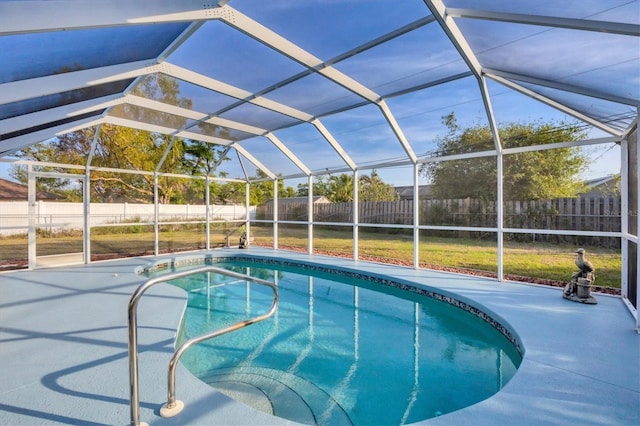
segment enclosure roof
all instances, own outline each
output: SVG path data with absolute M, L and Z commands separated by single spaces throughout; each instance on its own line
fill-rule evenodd
M 534 118 L 539 107 L 565 117 L 573 118 L 606 135 L 620 138 L 636 120 L 640 103 L 640 6 L 638 0 L 507 1 L 503 0 L 354 0 L 272 1 L 236 0 L 205 3 L 188 0 L 53 0 L 45 1 L 0 1 L 0 158 L 26 147 L 68 132 L 108 123 L 227 147 L 272 178 L 279 174 L 309 176 L 324 171 L 348 171 L 379 164 L 413 164 L 434 154 L 435 140 L 442 132 L 441 117 L 453 111 L 463 123 L 485 123 L 493 129 L 507 122 Z M 178 89 L 170 94 L 165 90 L 169 85 Z M 497 139 L 495 149 L 503 148 Z

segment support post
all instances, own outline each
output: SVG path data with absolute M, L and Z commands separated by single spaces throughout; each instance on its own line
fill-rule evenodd
M 497 195 L 496 199 L 497 217 L 497 278 L 500 283 L 504 280 L 504 231 L 503 208 L 504 204 L 503 199 L 503 155 L 501 151 L 497 151 Z
M 157 257 L 160 253 L 159 252 L 159 213 L 158 190 L 158 176 L 157 172 L 154 172 L 154 252 Z
M 497 278 L 500 283 L 504 280 L 503 272 L 503 244 L 504 236 L 503 229 L 504 229 L 503 212 L 503 150 L 497 125 L 493 111 L 485 76 L 478 75 L 477 77 L 479 86 L 492 135 L 496 152 L 497 170 L 497 192 L 496 196 L 497 212 L 497 267 Z
M 278 249 L 278 198 L 277 181 L 277 177 L 273 181 L 274 186 L 273 191 L 274 196 L 273 199 L 273 240 L 274 238 L 273 247 L 274 249 Z
M 98 125 L 95 130 L 85 168 L 85 177 L 83 183 L 83 210 L 84 218 L 83 247 L 84 263 L 88 265 L 91 261 L 91 249 L 90 226 L 90 189 L 91 191 L 90 168 L 95 152 L 98 143 L 102 125 Z
M 420 201 L 419 196 L 419 167 L 417 163 L 414 163 L 413 168 L 413 179 L 414 183 L 413 194 L 413 238 L 414 242 L 413 253 L 413 259 L 414 269 L 419 269 L 420 261 L 420 231 L 419 227 L 420 223 L 419 210 Z
M 88 166 L 86 169 L 84 178 L 82 182 L 83 184 L 83 245 L 84 263 L 88 265 L 91 261 L 91 250 L 90 227 L 90 170 Z
M 247 242 L 249 245 L 251 240 L 250 238 L 251 234 L 250 227 L 250 212 L 249 214 L 250 208 L 250 183 L 248 180 L 245 184 L 245 227 Z
M 622 296 L 628 298 L 629 294 L 629 239 L 625 236 L 629 234 L 629 176 L 628 135 L 621 140 L 621 183 L 621 231 L 623 236 L 621 243 L 621 256 L 622 260 L 621 271 L 621 292 Z
M 36 267 L 36 257 L 37 253 L 36 248 L 36 192 L 36 178 L 33 173 L 33 168 L 31 164 L 27 164 L 28 208 L 28 268 L 32 269 Z
M 359 226 L 358 228 L 359 220 L 359 196 L 358 192 L 359 186 L 358 182 L 359 178 L 359 174 L 357 169 L 353 171 L 353 207 L 352 211 L 353 235 L 354 244 L 353 249 L 353 259 L 358 261 L 359 255 Z
M 205 229 L 206 234 L 205 239 L 206 251 L 210 250 L 210 178 L 207 174 L 205 181 Z
M 308 177 L 308 211 L 307 215 L 308 217 L 307 221 L 308 225 L 308 247 L 307 249 L 309 254 L 313 254 L 313 249 L 314 245 L 313 242 L 314 232 L 313 223 L 314 219 L 313 214 L 313 178 L 310 174 Z

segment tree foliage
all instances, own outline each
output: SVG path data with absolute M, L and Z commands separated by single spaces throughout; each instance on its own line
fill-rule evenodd
M 150 203 L 154 199 L 154 178 L 153 174 L 125 173 L 105 169 L 154 172 L 161 163 L 160 171 L 197 176 L 214 175 L 215 164 L 226 159 L 222 157 L 222 148 L 203 142 L 186 140 L 178 138 L 174 140 L 169 136 L 131 128 L 103 124 L 100 130 L 90 166 L 105 168 L 91 173 L 91 197 L 93 201 L 109 201 Z M 57 137 L 49 141 L 28 147 L 19 152 L 18 156 L 26 159 L 53 163 L 86 165 L 94 137 L 95 129 L 85 129 Z M 200 203 L 204 201 L 205 179 L 183 179 L 159 175 L 158 180 L 158 202 L 163 203 Z M 180 96 L 177 81 L 162 74 L 154 74 L 144 78 L 132 93 L 151 99 L 186 108 L 191 108 L 191 100 Z M 112 114 L 144 122 L 173 126 L 180 129 L 185 123 L 185 118 L 146 109 L 131 105 L 119 105 L 112 110 Z M 69 179 L 42 178 L 37 181 L 38 189 L 57 194 L 68 192 Z M 27 181 L 26 166 L 14 166 L 10 174 L 23 183 Z M 85 174 L 83 169 L 68 169 L 49 166 L 38 166 L 38 170 Z M 224 200 L 225 193 L 216 182 L 212 180 L 210 189 L 213 199 Z
M 503 155 L 503 191 L 505 200 L 529 200 L 574 197 L 584 188 L 579 175 L 588 166 L 588 159 L 577 146 L 540 151 L 524 152 Z M 420 169 L 420 174 L 430 180 L 433 185 L 434 195 L 438 198 L 479 198 L 495 200 L 497 192 L 497 160 L 495 156 L 490 156 L 461 160 L 431 162 L 423 164 Z M 564 123 L 531 123 L 527 124 L 511 123 L 500 129 L 500 139 L 504 148 L 524 147 L 579 140 L 585 136 L 578 126 Z M 458 127 L 454 114 L 442 118 L 449 131 L 448 135 L 438 141 L 438 151 L 442 154 L 460 154 L 486 151 L 494 146 L 492 135 L 488 127 L 477 126 L 464 129 Z
M 361 176 L 359 180 L 359 201 L 366 201 L 380 202 L 385 201 L 395 201 L 399 199 L 399 195 L 395 190 L 393 185 L 385 183 L 380 177 L 375 170 L 372 170 L 371 174 Z
M 321 195 L 326 197 L 332 202 L 353 202 L 353 175 L 344 173 L 339 175 L 323 176 L 319 176 L 314 179 L 313 188 L 313 194 L 317 196 Z M 376 170 L 372 170 L 371 175 L 363 175 L 359 177 L 358 194 L 359 201 L 396 201 L 399 197 L 393 185 L 386 183 L 381 179 Z M 308 196 L 308 184 L 304 184 L 299 184 L 296 193 L 297 196 Z
M 148 203 L 153 201 L 154 191 L 154 178 L 152 174 L 128 173 L 118 172 L 112 169 L 154 172 L 170 143 L 170 138 L 150 132 L 117 126 L 102 125 L 91 165 L 107 169 L 90 172 L 92 201 L 111 202 L 129 202 Z M 85 165 L 94 135 L 92 128 L 63 135 L 45 143 L 28 147 L 19 153 L 20 157 L 32 160 L 56 163 Z M 204 176 L 212 172 L 212 167 L 221 155 L 221 150 L 208 144 L 177 139 L 162 164 L 162 170 L 178 174 Z M 200 203 L 204 200 L 204 189 L 205 181 L 201 179 L 181 179 L 165 176 L 158 176 L 158 202 L 163 203 L 179 203 L 183 202 Z M 68 185 L 68 179 L 38 179 L 38 189 L 60 194 L 61 189 Z M 27 179 L 25 166 L 14 166 L 10 174 L 24 184 Z M 83 169 L 67 169 L 45 166 L 39 170 L 84 174 Z M 214 197 L 221 192 L 214 181 L 211 186 Z
M 341 174 L 339 175 L 330 175 L 328 181 L 328 193 L 324 195 L 332 202 L 353 202 L 353 176 L 349 174 Z
M 249 199 L 250 205 L 260 205 L 269 200 L 274 198 L 273 185 L 273 180 L 269 178 L 264 172 L 258 169 L 255 176 L 248 178 L 252 182 L 250 186 Z M 222 195 L 220 202 L 224 204 L 229 202 L 237 204 L 244 204 L 245 200 L 246 186 L 245 182 L 230 182 L 221 186 Z M 292 187 L 285 187 L 284 180 L 278 179 L 277 183 L 278 189 L 278 197 L 283 198 L 296 196 L 295 191 Z
M 316 196 L 325 196 L 330 193 L 329 189 L 328 176 L 321 175 L 319 176 L 315 176 L 313 180 L 313 194 Z M 296 194 L 299 197 L 308 196 L 309 192 L 308 187 L 309 187 L 308 183 L 302 183 L 297 185 Z

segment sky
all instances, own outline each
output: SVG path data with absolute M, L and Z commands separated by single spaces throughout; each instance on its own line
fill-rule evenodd
M 530 69 L 542 78 L 557 77 L 570 85 L 593 84 L 595 89 L 628 96 L 629 81 L 602 77 L 618 74 L 603 66 L 612 62 L 637 64 L 639 55 L 628 41 L 618 36 L 492 22 L 489 32 L 484 21 L 461 20 L 461 27 L 484 66 L 526 73 Z M 386 0 L 275 0 L 257 5 L 253 0 L 231 0 L 228 5 L 253 18 L 322 60 L 329 60 L 364 43 L 427 15 L 428 11 L 422 0 L 408 0 L 390 3 Z M 355 162 L 360 165 L 407 156 L 378 107 L 368 105 L 325 117 L 327 111 L 352 103 L 359 97 L 315 73 L 268 92 L 265 97 L 317 116 Z M 220 21 L 211 21 L 202 26 L 194 35 L 167 58 L 167 62 L 210 76 L 250 92 L 264 89 L 306 68 Z M 434 81 L 466 70 L 466 66 L 437 24 L 432 23 L 371 49 L 336 63 L 335 68 L 384 96 L 425 81 Z M 487 117 L 477 81 L 467 77 L 401 96 L 389 97 L 386 102 L 412 149 L 418 156 L 435 151 L 437 141 L 448 133 L 440 118 L 453 112 L 462 127 L 487 125 Z M 500 7 L 509 12 L 637 22 L 638 2 L 625 0 L 585 1 L 568 9 L 553 2 L 486 2 L 479 6 L 469 0 L 449 0 L 444 3 L 453 7 Z M 488 88 L 497 125 L 515 122 L 574 122 L 573 118 L 490 80 Z M 311 170 L 342 166 L 342 160 L 311 125 L 305 124 L 274 132 L 276 136 Z M 258 137 L 240 144 L 273 171 L 285 175 L 300 172 L 267 139 Z M 620 150 L 609 145 L 585 148 L 593 161 L 583 178 L 587 180 L 620 172 Z M 181 81 L 181 95 L 192 100 L 194 110 L 209 113 L 221 110 L 235 100 Z M 224 118 L 253 120 L 252 125 L 284 123 L 283 116 L 247 105 L 241 115 L 234 110 L 221 113 Z M 384 181 L 394 185 L 412 185 L 411 169 L 376 169 Z M 594 113 L 616 115 L 615 106 L 593 100 Z M 238 161 L 232 161 L 222 166 L 233 176 L 240 176 Z M 7 178 L 9 166 L 0 162 L 0 177 Z M 603 131 L 588 129 L 589 137 L 605 137 Z M 582 100 L 566 96 L 569 104 Z

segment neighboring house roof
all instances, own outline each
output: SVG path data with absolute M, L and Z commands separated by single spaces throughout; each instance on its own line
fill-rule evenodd
M 308 203 L 308 196 L 303 196 L 301 197 L 292 197 L 278 198 L 278 204 L 281 205 L 287 204 Z M 311 198 L 313 199 L 313 204 L 324 203 L 330 203 L 330 200 L 324 196 L 315 196 Z M 263 204 L 273 204 L 273 199 L 269 199 Z
M 26 201 L 28 198 L 28 187 L 25 185 L 0 178 L 0 201 Z M 36 199 L 43 200 L 58 200 L 65 198 L 60 196 L 43 191 L 37 191 Z
M 413 190 L 414 186 L 396 186 L 395 189 L 396 193 L 399 195 L 401 200 L 412 200 L 414 197 Z M 433 197 L 432 185 L 419 185 L 419 195 L 420 199 L 429 199 Z
M 613 175 L 609 175 L 607 176 L 583 181 L 586 187 L 585 192 L 579 195 L 583 197 L 596 196 L 618 196 L 620 193 L 619 180 L 619 176 Z

